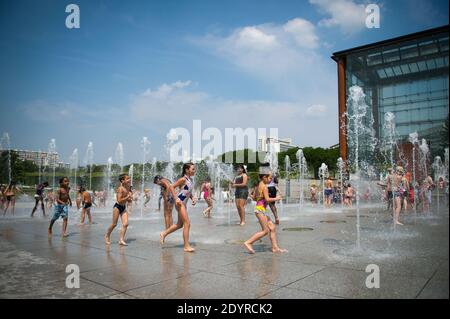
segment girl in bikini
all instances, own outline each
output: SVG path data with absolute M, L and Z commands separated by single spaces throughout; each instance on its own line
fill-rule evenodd
M 269 234 L 272 245 L 272 252 L 288 252 L 285 249 L 281 249 L 278 245 L 276 235 L 276 228 L 275 224 L 271 221 L 270 215 L 267 211 L 267 207 L 268 203 L 275 202 L 281 200 L 281 196 L 277 196 L 274 198 L 270 198 L 267 185 L 269 184 L 272 178 L 272 175 L 268 167 L 261 167 L 262 169 L 259 176 L 260 181 L 255 191 L 254 196 L 254 200 L 256 201 L 255 214 L 261 226 L 261 231 L 257 232 L 253 235 L 244 243 L 244 247 L 251 253 L 255 253 L 252 244 L 263 237 Z
M 183 176 L 175 182 L 172 186 L 174 188 L 180 188 L 180 192 L 178 194 L 176 198 L 176 207 L 178 214 L 178 219 L 177 224 L 170 225 L 170 227 L 160 234 L 160 243 L 163 244 L 167 236 L 171 233 L 183 227 L 184 252 L 193 252 L 196 250 L 190 246 L 189 240 L 190 222 L 189 217 L 187 213 L 187 203 L 190 198 L 192 201 L 192 205 L 196 205 L 196 198 L 192 195 L 193 187 L 193 183 L 191 177 L 195 175 L 195 165 L 192 163 L 187 163 L 183 165 Z

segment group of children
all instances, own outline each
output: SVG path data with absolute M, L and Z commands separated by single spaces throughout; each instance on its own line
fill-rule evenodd
M 154 177 L 154 183 L 160 186 L 164 204 L 164 212 L 165 230 L 160 233 L 160 244 L 164 244 L 166 237 L 177 230 L 182 229 L 185 253 L 196 251 L 189 243 L 190 221 L 187 209 L 187 204 L 190 199 L 193 206 L 198 201 L 193 194 L 194 185 L 192 178 L 197 170 L 194 163 L 185 163 L 182 169 L 182 177 L 173 183 L 169 180 L 159 175 Z M 281 195 L 271 196 L 268 187 L 272 181 L 272 174 L 267 166 L 259 175 L 259 183 L 251 197 L 256 202 L 255 213 L 261 227 L 261 231 L 255 233 L 244 243 L 244 247 L 251 253 L 255 253 L 252 244 L 268 234 L 272 244 L 272 252 L 287 252 L 279 247 L 277 242 L 275 225 L 267 211 L 267 206 L 281 200 Z M 116 227 L 120 217 L 122 225 L 119 236 L 119 244 L 125 246 L 129 244 L 124 240 L 128 226 L 128 210 L 127 206 L 133 199 L 130 177 L 126 174 L 120 174 L 119 179 L 120 185 L 117 189 L 116 196 L 116 201 L 113 207 L 112 223 L 108 228 L 104 236 L 105 244 L 110 245 L 112 232 Z M 69 193 L 69 179 L 65 177 L 60 180 L 60 186 L 56 193 L 55 200 L 55 210 L 49 226 L 48 232 L 51 236 L 53 225 L 58 218 L 63 218 L 63 236 L 67 236 L 68 207 L 72 205 Z M 81 187 L 80 191 L 83 195 L 83 212 L 85 209 L 91 221 L 89 210 L 92 204 L 90 195 Z M 206 181 L 201 187 L 207 204 L 212 199 L 210 182 Z M 179 216 L 177 222 L 173 223 L 172 212 L 174 206 Z M 213 207 L 208 204 L 208 208 L 204 212 L 208 216 L 208 209 Z M 82 221 L 85 216 L 82 212 Z
M 348 207 L 352 207 L 353 203 L 355 199 L 355 192 L 351 184 L 347 183 L 341 187 L 341 182 L 334 183 L 332 179 L 326 179 L 324 182 L 324 187 L 322 191 L 323 201 L 325 207 L 330 207 L 334 204 L 342 204 Z M 312 204 L 317 204 L 319 200 L 319 189 L 316 183 L 312 183 L 310 187 L 310 200 Z M 368 191 L 364 193 L 364 195 L 368 201 L 369 194 Z

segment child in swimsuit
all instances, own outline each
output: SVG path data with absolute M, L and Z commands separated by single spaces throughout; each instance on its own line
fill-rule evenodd
M 193 187 L 193 183 L 191 179 L 192 176 L 195 175 L 195 165 L 192 163 L 185 163 L 183 166 L 183 177 L 179 179 L 171 186 L 175 189 L 176 188 L 181 188 L 176 198 L 176 207 L 178 214 L 178 219 L 177 224 L 170 225 L 170 227 L 160 234 L 160 243 L 163 244 L 167 235 L 183 227 L 184 252 L 193 252 L 196 250 L 190 246 L 189 239 L 190 222 L 189 217 L 187 213 L 187 202 L 190 198 L 192 201 L 192 205 L 196 205 L 196 198 L 192 195 Z
M 157 175 L 154 179 L 154 184 L 161 186 L 161 193 L 160 198 L 164 200 L 164 211 L 165 229 L 168 229 L 173 223 L 173 219 L 172 215 L 173 207 L 175 203 L 176 194 L 171 184 L 171 181 L 161 176 Z
M 203 184 L 201 189 L 203 193 L 203 196 L 208 206 L 203 212 L 203 215 L 206 217 L 210 218 L 211 216 L 211 211 L 213 208 L 213 203 L 211 195 L 211 185 L 210 180 L 208 177 Z
M 88 217 L 89 224 L 92 224 L 92 218 L 90 210 L 92 206 L 92 201 L 91 196 L 88 191 L 83 188 L 85 187 L 80 187 L 80 191 L 82 199 L 82 205 L 81 220 L 80 224 L 84 224 L 86 213 Z
M 244 247 L 251 253 L 255 253 L 252 244 L 263 237 L 269 234 L 270 239 L 272 243 L 272 252 L 288 252 L 284 249 L 281 249 L 278 245 L 276 235 L 276 228 L 275 224 L 271 220 L 270 215 L 267 211 L 267 207 L 268 203 L 275 202 L 282 199 L 279 195 L 274 198 L 270 198 L 267 186 L 270 182 L 272 178 L 272 174 L 268 169 L 268 167 L 261 167 L 262 171 L 260 171 L 259 177 L 260 181 L 255 191 L 254 197 L 256 202 L 255 210 L 255 214 L 261 225 L 261 230 L 253 235 L 244 243 Z
M 128 215 L 126 205 L 128 201 L 132 200 L 132 194 L 130 191 L 130 177 L 126 174 L 121 174 L 119 177 L 120 185 L 117 190 L 117 201 L 113 208 L 113 214 L 112 223 L 108 229 L 105 235 L 105 242 L 108 246 L 110 243 L 110 236 L 112 232 L 117 225 L 118 220 L 120 215 L 122 224 L 122 228 L 120 231 L 119 241 L 119 245 L 127 246 L 128 245 L 125 241 L 125 235 L 128 225 Z
M 8 209 L 10 204 L 11 204 L 12 211 L 12 215 L 14 215 L 15 210 L 16 194 L 17 193 L 22 191 L 17 187 L 15 182 L 13 181 L 12 180 L 6 189 L 5 188 L 4 195 L 6 199 L 6 206 L 4 209 L 4 214 L 5 216 Z
M 67 230 L 68 220 L 68 205 L 72 206 L 72 203 L 69 192 L 69 179 L 66 177 L 64 177 L 59 180 L 60 187 L 56 193 L 55 200 L 54 210 L 54 214 L 51 220 L 48 230 L 48 235 L 51 236 L 52 234 L 52 229 L 53 225 L 59 217 L 63 218 L 63 226 L 62 233 L 64 238 L 68 236 Z

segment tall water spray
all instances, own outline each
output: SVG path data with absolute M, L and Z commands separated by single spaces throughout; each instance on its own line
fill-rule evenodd
M 304 150 L 300 149 L 296 152 L 296 157 L 298 161 L 298 176 L 299 180 L 300 194 L 299 199 L 300 209 L 304 204 L 304 182 L 307 172 L 307 164 L 306 159 L 304 156 L 303 151 Z
M 149 154 L 150 150 L 150 142 L 147 137 L 143 137 L 141 141 L 141 146 L 143 154 L 142 169 L 142 174 L 141 193 L 141 218 L 143 215 L 144 199 L 144 195 L 145 175 L 145 165 L 147 162 L 147 158 Z
M 290 195 L 290 176 L 291 166 L 290 159 L 288 155 L 286 155 L 285 158 L 285 165 L 286 183 L 286 195 L 285 193 L 286 200 L 286 204 L 288 204 Z
M 74 170 L 74 178 L 75 192 L 77 189 L 77 170 L 79 165 L 78 150 L 76 147 L 73 151 L 71 156 L 70 157 L 70 166 L 71 170 Z
M 89 190 L 92 190 L 92 169 L 94 154 L 94 148 L 93 143 L 91 140 L 88 144 L 86 152 L 85 161 L 85 163 L 88 167 L 89 165 Z
M 337 167 L 339 171 L 340 190 L 340 197 L 341 205 L 343 205 L 344 192 L 343 190 L 344 184 L 343 186 L 344 176 L 345 163 L 341 156 L 337 160 Z
M 318 175 L 322 182 L 322 203 L 325 208 L 325 178 L 326 180 L 329 176 L 328 168 L 326 164 L 324 163 L 322 163 L 318 171 Z
M 443 173 L 444 166 L 443 164 L 440 156 L 436 156 L 434 161 L 432 165 L 434 172 L 434 182 L 436 183 L 437 187 L 436 186 L 437 194 L 437 212 L 439 215 L 440 209 L 440 185 L 439 180 L 441 177 L 444 178 L 444 171 Z
M 55 189 L 55 180 L 56 160 L 56 141 L 53 137 L 49 142 L 48 147 L 48 165 L 52 167 L 53 169 L 52 188 Z
M 387 112 L 384 116 L 383 130 L 384 136 L 383 143 L 384 149 L 386 156 L 387 161 L 390 163 L 390 167 L 394 169 L 396 168 L 395 159 L 394 159 L 397 146 L 397 135 L 396 130 L 395 115 L 391 112 Z M 394 211 L 395 209 L 395 199 L 396 198 L 392 197 L 392 205 Z M 390 184 L 391 182 L 390 188 L 393 189 L 393 179 L 390 179 Z M 394 225 L 396 225 L 394 217 L 393 219 Z M 393 211 L 393 217 L 395 214 Z
M 415 219 L 416 221 L 417 215 L 417 209 L 416 205 L 417 199 L 418 198 L 416 194 L 417 194 L 416 189 L 417 189 L 416 184 L 417 186 L 416 167 L 416 146 L 418 143 L 418 132 L 414 132 L 409 134 L 409 141 L 412 145 L 412 172 L 413 184 L 414 200 L 413 207 Z
M 445 180 L 448 184 L 449 178 L 449 149 L 447 146 L 444 151 L 444 166 Z
M 133 186 L 134 170 L 134 164 L 131 164 L 129 168 L 128 174 L 130 178 L 130 186 Z
M 120 173 L 122 173 L 122 171 L 124 163 L 124 154 L 123 145 L 120 141 L 117 145 L 115 152 L 115 162 L 119 165 L 120 169 Z
M 421 180 L 424 180 L 428 175 L 429 151 L 428 143 L 427 143 L 426 139 L 422 139 L 420 144 L 419 147 L 419 160 L 420 164 Z
M 387 159 L 389 162 L 391 167 L 394 168 L 395 166 L 395 159 L 394 161 L 396 146 L 397 148 L 397 137 L 395 119 L 395 115 L 391 112 L 387 112 L 384 116 L 383 131 L 384 135 L 383 142 L 386 154 Z
M 369 163 L 364 160 L 361 155 L 365 155 L 366 160 L 371 158 L 377 144 L 375 137 L 375 133 L 373 126 L 374 121 L 369 108 L 365 100 L 365 95 L 361 87 L 357 86 L 352 86 L 349 90 L 349 95 L 347 101 L 347 111 L 345 114 L 346 120 L 342 123 L 346 123 L 344 129 L 346 133 L 349 149 L 350 150 L 348 160 L 356 178 L 355 190 L 356 196 L 356 205 L 357 219 L 356 223 L 357 237 L 356 245 L 358 250 L 360 249 L 360 208 L 359 201 L 360 186 L 359 184 L 361 175 L 360 168 L 368 169 Z M 361 150 L 366 151 L 360 155 Z
M 11 183 L 12 177 L 11 158 L 11 150 L 10 139 L 9 134 L 5 132 L 2 137 L 0 141 L 0 150 L 3 151 L 7 151 L 8 174 L 8 184 Z
M 109 157 L 107 161 L 107 184 L 105 190 L 107 193 L 109 198 L 113 197 L 112 196 L 113 191 L 111 186 L 112 184 L 112 169 L 113 161 L 112 157 Z

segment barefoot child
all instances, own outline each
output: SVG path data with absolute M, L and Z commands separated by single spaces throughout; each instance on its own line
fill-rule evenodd
M 44 189 L 49 186 L 48 182 L 43 182 L 45 183 L 39 184 L 36 188 L 36 192 L 34 196 L 35 200 L 35 205 L 32 211 L 31 216 L 32 218 L 34 215 L 34 214 L 36 211 L 40 201 L 43 214 L 44 217 L 45 215 L 44 195 Z
M 203 193 L 203 196 L 207 204 L 207 208 L 204 210 L 203 211 L 203 215 L 206 217 L 210 218 L 211 216 L 211 210 L 213 209 L 212 190 L 211 184 L 210 182 L 210 178 L 208 177 L 203 184 L 202 183 L 201 189 Z
M 266 208 L 267 208 L 268 203 L 277 201 L 282 199 L 280 195 L 274 198 L 270 198 L 267 186 L 270 182 L 272 178 L 271 172 L 267 169 L 263 169 L 259 176 L 260 182 L 256 189 L 254 194 L 256 203 L 255 210 L 255 214 L 259 221 L 261 226 L 262 230 L 256 233 L 249 239 L 244 243 L 245 248 L 251 253 L 255 253 L 252 244 L 263 237 L 269 234 L 272 245 L 272 252 L 287 252 L 287 250 L 280 248 L 277 243 L 276 232 L 276 227 L 271 220 Z
M 189 217 L 187 213 L 187 209 L 186 205 L 189 198 L 192 200 L 192 205 L 196 205 L 196 198 L 192 195 L 193 185 L 194 187 L 191 177 L 195 175 L 195 165 L 192 163 L 187 163 L 183 165 L 183 177 L 179 179 L 172 186 L 174 189 L 178 187 L 181 189 L 176 198 L 176 208 L 178 212 L 178 219 L 177 224 L 170 225 L 170 227 L 160 234 L 160 240 L 161 244 L 163 244 L 167 235 L 183 227 L 184 252 L 193 252 L 196 250 L 190 246 L 189 239 L 190 222 Z
M 164 201 L 164 211 L 165 229 L 167 230 L 173 223 L 173 218 L 172 213 L 175 202 L 175 198 L 177 198 L 175 191 L 171 184 L 171 181 L 159 175 L 154 177 L 154 184 L 161 186 L 161 196 Z
M 128 226 L 128 215 L 126 206 L 128 201 L 132 200 L 132 193 L 130 190 L 130 177 L 126 174 L 122 174 L 118 177 L 121 184 L 118 188 L 116 194 L 117 201 L 113 208 L 113 214 L 112 223 L 108 229 L 105 235 L 105 242 L 107 245 L 111 244 L 110 240 L 110 236 L 112 232 L 117 225 L 118 220 L 120 215 L 122 223 L 122 228 L 120 232 L 119 240 L 119 244 L 125 246 L 129 245 L 124 241 L 126 231 Z
M 60 187 L 56 192 L 55 197 L 54 214 L 51 220 L 48 231 L 48 235 L 51 236 L 52 234 L 52 228 L 55 221 L 59 219 L 59 217 L 63 218 L 63 224 L 62 233 L 64 238 L 68 236 L 67 230 L 68 220 L 68 205 L 72 206 L 71 199 L 69 193 L 69 179 L 66 177 L 64 177 L 59 180 Z
M 92 224 L 92 219 L 90 210 L 92 206 L 92 201 L 91 196 L 87 190 L 83 187 L 81 186 L 79 191 L 81 195 L 82 201 L 83 207 L 82 205 L 81 220 L 80 224 L 84 224 L 86 213 L 88 217 L 89 224 Z

